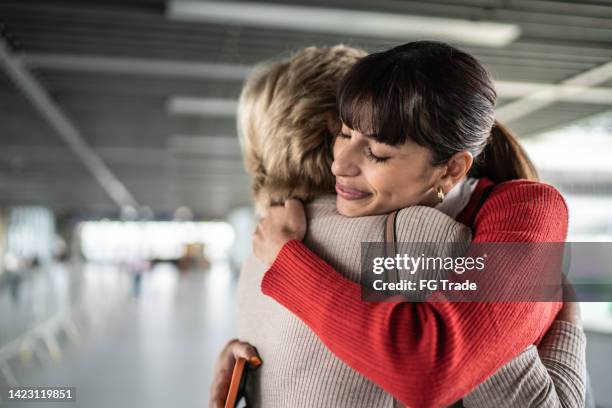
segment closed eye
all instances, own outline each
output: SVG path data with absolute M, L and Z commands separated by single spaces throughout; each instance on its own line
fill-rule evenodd
M 372 149 L 369 147 L 367 147 L 366 151 L 366 155 L 368 158 L 369 159 L 377 163 L 384 163 L 386 162 L 391 158 L 387 157 L 383 157 L 373 154 Z

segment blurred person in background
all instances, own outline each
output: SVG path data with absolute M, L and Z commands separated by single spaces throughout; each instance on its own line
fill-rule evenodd
M 341 124 L 336 106 L 336 86 L 345 74 L 365 53 L 359 50 L 340 46 L 331 48 L 307 48 L 288 60 L 273 63 L 259 70 L 246 84 L 240 102 L 239 126 L 247 168 L 253 179 L 253 193 L 257 210 L 262 215 L 269 205 L 284 203 L 288 198 L 298 198 L 308 203 L 309 233 L 307 243 L 334 265 L 345 267 L 340 271 L 353 280 L 359 277 L 349 270 L 351 261 L 338 261 L 339 255 L 325 251 L 330 239 L 342 239 L 343 231 L 359 244 L 358 231 L 378 231 L 384 216 L 343 218 L 335 210 L 336 197 L 331 195 L 336 180 L 331 172 L 332 146 Z M 223 406 L 235 357 L 245 357 L 255 366 L 262 364 L 258 352 L 263 356 L 264 365 L 256 371 L 248 389 L 251 406 L 349 406 L 393 406 L 398 403 L 380 387 L 335 357 L 306 325 L 287 310 L 262 294 L 259 288 L 266 267 L 253 257 L 248 260 L 241 273 L 238 296 L 238 327 L 240 340 L 231 340 L 220 355 L 211 392 L 211 406 Z M 463 400 L 464 406 L 512 406 L 525 400 L 545 406 L 584 406 L 584 336 L 580 329 L 575 305 L 567 302 L 540 346 L 541 359 L 535 346 L 530 346 L 480 385 Z M 442 241 L 469 239 L 469 230 L 438 210 L 422 207 L 414 207 L 399 214 L 399 223 L 429 225 L 429 232 Z M 335 234 L 325 234 L 330 224 L 336 228 Z M 286 205 L 288 212 L 296 205 L 291 199 Z M 409 234 L 401 240 L 418 238 Z M 557 354 L 550 358 L 553 349 Z
M 12 252 L 8 252 L 3 256 L 4 269 L 6 273 L 6 280 L 9 287 L 11 298 L 14 305 L 18 304 L 19 300 L 19 289 L 25 267 L 25 261 Z

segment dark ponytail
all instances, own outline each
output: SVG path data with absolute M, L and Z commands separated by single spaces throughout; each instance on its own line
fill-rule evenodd
M 470 172 L 470 175 L 476 177 L 487 177 L 496 183 L 516 179 L 520 179 L 539 180 L 538 173 L 529 157 L 512 132 L 496 120 L 491 131 L 490 139 L 484 150 L 477 158 L 475 163 Z
M 456 152 L 469 151 L 475 159 L 469 174 L 476 177 L 487 177 L 497 183 L 520 178 L 537 179 L 537 172 L 516 138 L 494 119 L 496 99 L 496 94 L 491 76 L 483 66 L 471 55 L 444 43 L 427 41 L 406 43 L 384 52 L 371 54 L 361 60 L 350 69 L 340 84 L 338 95 L 338 104 L 341 120 L 349 127 L 369 136 L 382 143 L 396 146 L 405 143 L 408 138 L 433 152 L 433 165 L 445 164 Z

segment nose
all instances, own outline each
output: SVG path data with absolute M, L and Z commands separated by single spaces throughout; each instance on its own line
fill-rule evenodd
M 351 145 L 350 141 L 343 143 L 341 147 L 337 141 L 334 147 L 334 158 L 331 169 L 333 174 L 337 177 L 352 177 L 356 176 L 360 173 L 359 164 L 359 156 L 356 147 Z

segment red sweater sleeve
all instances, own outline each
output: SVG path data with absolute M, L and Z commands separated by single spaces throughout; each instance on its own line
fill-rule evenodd
M 449 302 L 429 303 L 361 302 L 359 285 L 345 278 L 298 241 L 291 241 L 285 245 L 262 280 L 262 291 L 286 307 L 307 324 L 336 356 L 410 407 L 436 407 L 448 405 L 461 398 L 528 346 L 536 342 L 548 328 L 561 306 L 556 302 L 487 303 Z M 564 200 L 554 188 L 544 184 L 521 180 L 499 184 L 483 206 L 474 223 L 474 242 L 563 242 L 566 238 L 568 214 Z M 528 265 L 522 265 L 521 273 L 532 273 Z

